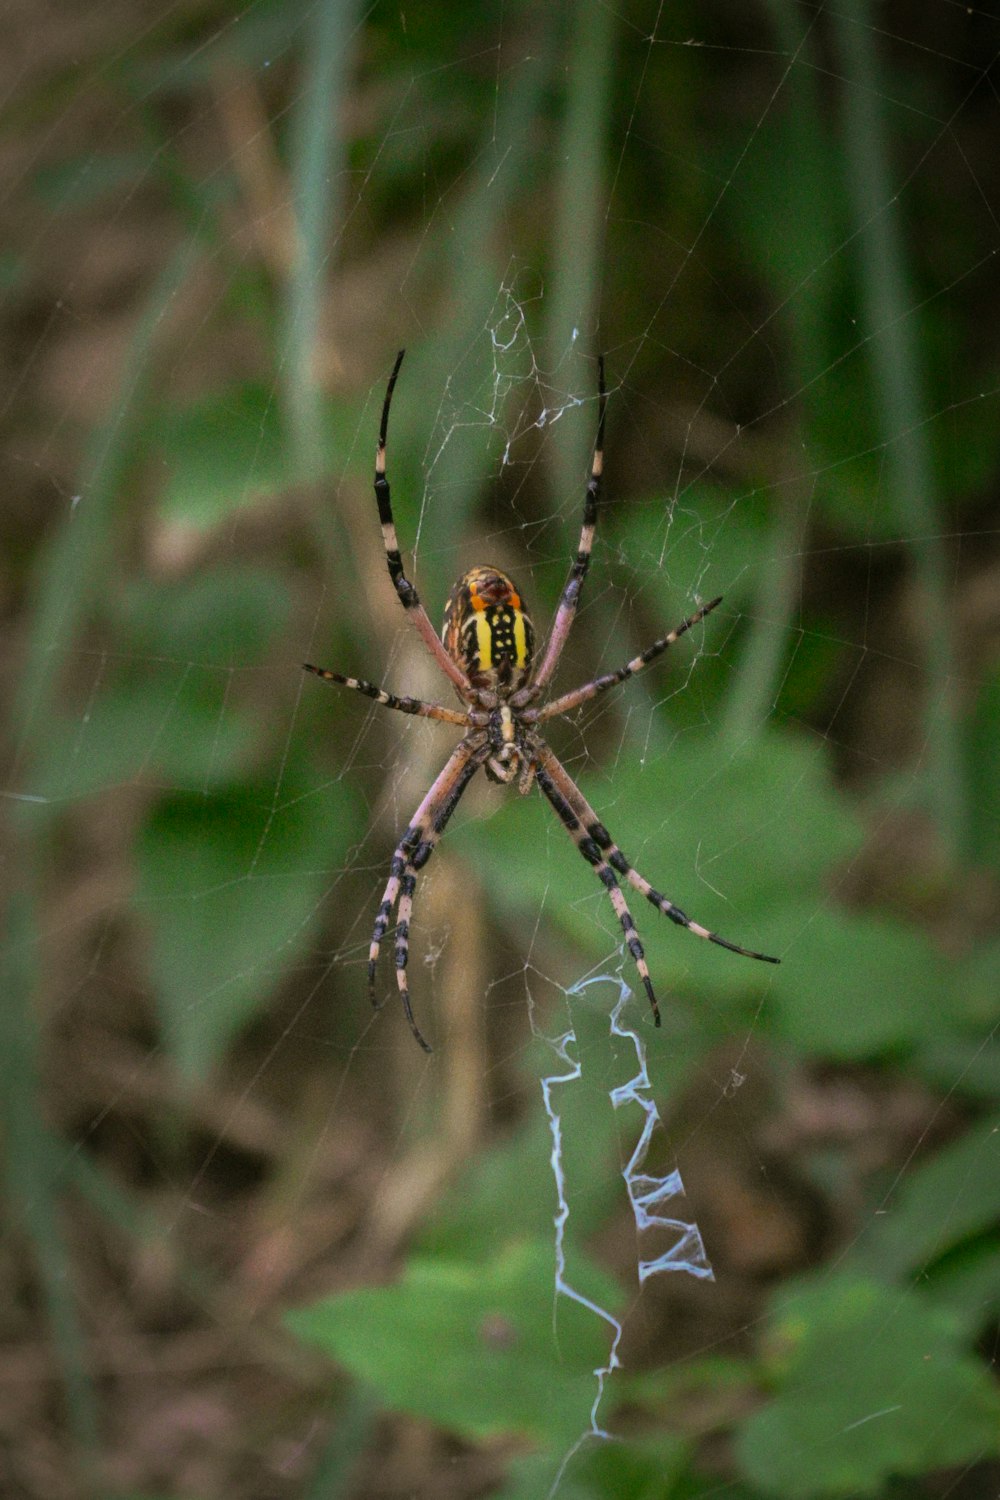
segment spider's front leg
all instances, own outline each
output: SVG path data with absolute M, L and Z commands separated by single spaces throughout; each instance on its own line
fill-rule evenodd
M 531 685 L 536 693 L 550 680 L 559 661 L 577 611 L 583 586 L 588 570 L 598 516 L 603 472 L 603 455 L 607 401 L 604 356 L 598 356 L 598 427 L 590 474 L 585 495 L 583 520 L 577 554 L 570 571 L 541 662 L 533 676 Z
M 378 704 L 409 714 L 430 718 L 468 728 L 472 721 L 469 713 L 430 703 L 408 696 L 401 696 L 389 693 L 369 681 L 355 678 L 304 662 L 303 669 L 330 683 L 343 686 L 369 697 Z
M 386 472 L 386 450 L 389 414 L 395 386 L 405 351 L 400 349 L 390 376 L 382 410 L 376 456 L 374 487 L 388 570 L 392 584 L 409 618 L 440 668 L 464 696 L 471 689 L 468 677 L 448 654 L 436 633 L 413 584 L 405 575 L 392 508 L 390 487 Z
M 659 638 L 637 656 L 617 670 L 600 676 L 576 689 L 548 702 L 541 709 L 536 711 L 536 722 L 543 722 L 552 717 L 568 713 L 601 693 L 635 675 L 642 670 L 703 619 L 723 601 L 720 595 L 700 608 L 666 635 Z

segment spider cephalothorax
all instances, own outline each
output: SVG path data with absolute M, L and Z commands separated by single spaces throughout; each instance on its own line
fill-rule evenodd
M 406 976 L 412 903 L 418 871 L 426 864 L 469 782 L 481 766 L 492 781 L 517 785 L 526 794 L 536 782 L 608 892 L 658 1025 L 661 1018 L 638 934 L 618 879 L 619 875 L 673 921 L 702 938 L 737 953 L 772 964 L 780 960 L 739 946 L 699 925 L 651 885 L 630 864 L 537 729 L 545 720 L 568 712 L 643 669 L 722 601 L 714 598 L 626 664 L 538 707 L 539 701 L 556 668 L 577 609 L 593 543 L 601 486 L 606 405 L 603 356 L 598 359 L 599 416 L 597 437 L 586 494 L 580 541 L 542 657 L 534 663 L 534 628 L 513 580 L 493 566 L 474 567 L 457 582 L 447 603 L 442 640 L 438 638 L 411 582 L 405 577 L 384 466 L 390 404 L 404 352 L 400 350 L 386 390 L 376 456 L 375 491 L 390 577 L 405 610 L 465 707 L 460 710 L 388 693 L 372 683 L 309 665 L 305 668 L 326 680 L 346 686 L 399 711 L 455 724 L 466 732 L 421 803 L 396 848 L 374 926 L 367 970 L 373 1003 L 379 951 L 398 901 L 395 954 L 398 987 L 409 1026 L 422 1048 L 431 1050 L 414 1021 Z

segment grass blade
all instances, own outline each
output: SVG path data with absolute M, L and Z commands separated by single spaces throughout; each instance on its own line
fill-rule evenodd
M 858 233 L 859 263 L 865 321 L 873 368 L 876 413 L 885 455 L 884 481 L 886 497 L 909 544 L 920 601 L 913 614 L 923 628 L 922 646 L 927 677 L 923 714 L 926 739 L 926 780 L 943 849 L 954 864 L 969 845 L 967 802 L 955 700 L 956 678 L 947 556 L 940 539 L 941 529 L 924 420 L 914 303 L 908 287 L 897 189 L 890 181 L 884 128 L 878 104 L 883 95 L 874 50 L 876 34 L 867 0 L 847 0 L 829 13 L 847 76 L 853 83 L 844 94 L 844 136 Z

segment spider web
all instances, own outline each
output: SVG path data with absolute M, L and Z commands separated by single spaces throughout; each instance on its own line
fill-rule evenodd
M 8 672 L 4 1095 L 11 1297 L 0 1388 L 10 1494 L 220 1495 L 640 1493 L 878 1494 L 894 1483 L 989 1490 L 996 1275 L 996 597 L 996 88 L 1000 19 L 991 8 L 770 4 L 749 15 L 722 6 L 531 9 L 489 2 L 463 13 L 304 5 L 93 7 L 73 18 L 8 9 L 2 292 L 8 348 L 4 599 Z M 385 378 L 403 344 L 387 461 L 405 565 L 435 622 L 454 578 L 477 562 L 512 574 L 543 638 L 576 547 L 596 414 L 596 353 L 610 372 L 604 511 L 556 693 L 617 667 L 718 593 L 725 602 L 645 672 L 551 729 L 554 748 L 635 866 L 699 923 L 783 959 L 775 974 L 676 929 L 628 890 L 665 1021 L 655 1032 L 607 896 L 543 800 L 474 781 L 416 888 L 409 974 L 415 1009 L 436 1053 L 420 1056 L 399 1013 L 387 940 L 375 1014 L 364 995 L 369 939 L 392 848 L 453 745 L 452 732 L 301 677 L 304 659 L 433 701 L 453 701 L 389 588 L 369 478 Z

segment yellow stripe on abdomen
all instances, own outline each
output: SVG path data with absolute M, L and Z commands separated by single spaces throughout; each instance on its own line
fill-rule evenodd
M 514 625 L 515 665 L 518 670 L 524 669 L 528 664 L 528 647 L 527 632 L 524 613 L 520 608 L 514 610 Z
M 493 667 L 492 644 L 492 630 L 489 620 L 484 612 L 478 612 L 475 617 L 476 636 L 480 671 L 489 671 Z

